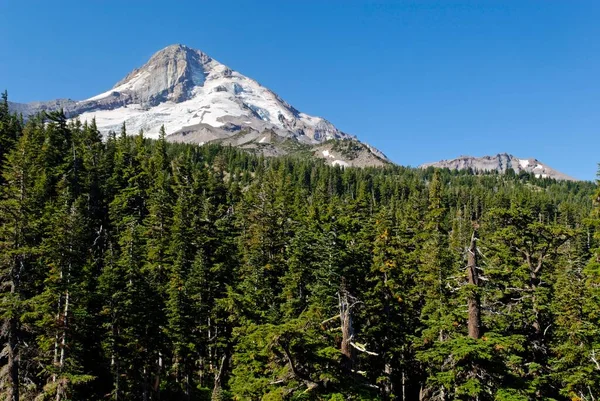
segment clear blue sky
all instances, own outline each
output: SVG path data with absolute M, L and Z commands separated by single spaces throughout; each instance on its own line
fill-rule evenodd
M 381 149 L 396 163 L 411 165 L 468 154 L 477 156 L 508 152 L 520 157 L 534 157 L 566 173 L 582 179 L 594 179 L 600 157 L 600 0 L 589 0 L 373 1 L 343 0 L 165 1 L 105 0 L 52 1 L 0 0 L 0 89 L 8 89 L 10 100 L 22 102 L 58 98 L 84 99 L 109 89 L 132 69 L 140 66 L 156 51 L 172 43 L 182 43 L 201 50 L 234 69 L 259 81 L 302 111 L 327 118 L 338 127 Z

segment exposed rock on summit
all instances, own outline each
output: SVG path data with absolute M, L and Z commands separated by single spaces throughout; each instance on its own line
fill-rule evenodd
M 485 156 L 481 157 L 463 156 L 454 159 L 424 164 L 419 167 L 423 168 L 432 167 L 455 169 L 459 170 L 470 169 L 474 171 L 496 171 L 504 174 L 508 169 L 513 169 L 517 174 L 523 171 L 534 174 L 537 178 L 552 178 L 560 180 L 567 180 L 576 181 L 576 179 L 558 171 L 533 158 L 522 159 L 506 153 L 502 153 L 494 156 Z

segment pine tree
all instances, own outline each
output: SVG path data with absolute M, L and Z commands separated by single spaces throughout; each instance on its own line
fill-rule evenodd
M 396 220 L 398 214 L 393 204 L 389 209 L 383 208 L 376 218 L 376 237 L 373 244 L 373 260 L 369 280 L 372 286 L 367 294 L 365 316 L 370 322 L 365 334 L 372 340 L 369 345 L 372 352 L 378 353 L 379 357 L 373 359 L 373 363 L 368 370 L 377 372 L 375 380 L 379 385 L 381 394 L 384 399 L 411 399 L 418 396 L 410 384 L 419 379 L 415 374 L 418 370 L 411 362 L 414 357 L 410 337 L 418 325 L 415 309 L 419 307 L 412 293 L 414 272 L 416 261 L 415 243 L 407 232 L 410 228 L 399 224 Z
M 40 222 L 42 217 L 45 182 L 44 172 L 36 157 L 40 152 L 43 139 L 43 127 L 38 119 L 33 119 L 25 128 L 14 149 L 8 154 L 3 174 L 5 184 L 2 189 L 0 204 L 0 272 L 2 280 L 2 323 L 5 328 L 2 333 L 3 351 L 6 360 L 1 379 L 2 388 L 7 400 L 18 401 L 20 397 L 22 379 L 30 376 L 25 365 L 29 363 L 23 358 L 23 342 L 27 335 L 21 321 L 26 309 L 26 302 L 35 290 L 34 284 L 37 278 L 37 260 L 39 253 L 40 233 Z
M 425 217 L 424 235 L 421 253 L 422 274 L 421 280 L 423 303 L 421 315 L 423 325 L 422 340 L 423 347 L 429 351 L 421 352 L 417 357 L 429 366 L 429 382 L 422 390 L 420 399 L 434 399 L 447 400 L 447 395 L 453 385 L 448 379 L 446 371 L 448 364 L 444 360 L 443 353 L 444 342 L 448 341 L 453 329 L 454 318 L 450 307 L 451 297 L 449 291 L 449 278 L 452 272 L 452 261 L 448 251 L 448 237 L 444 226 L 445 206 L 443 202 L 443 187 L 440 174 L 436 170 L 429 185 L 428 210 Z
M 44 289 L 39 295 L 32 298 L 33 314 L 38 329 L 37 342 L 41 352 L 38 358 L 40 364 L 44 365 L 47 383 L 43 390 L 44 395 L 51 396 L 56 400 L 69 399 L 73 397 L 74 387 L 90 381 L 93 377 L 83 370 L 83 347 L 81 333 L 83 322 L 80 318 L 86 315 L 87 303 L 87 295 L 85 291 L 85 282 L 90 279 L 86 266 L 88 253 L 86 240 L 88 236 L 86 232 L 88 225 L 82 207 L 85 203 L 82 197 L 73 203 L 68 187 L 62 186 L 57 203 L 52 206 L 52 219 L 48 228 L 51 232 L 43 242 L 40 249 L 44 256 L 45 263 L 49 268 L 44 281 Z
M 10 113 L 8 102 L 8 95 L 6 91 L 4 91 L 1 96 L 0 105 L 0 170 L 2 170 L 6 157 L 10 151 L 16 144 L 22 130 L 22 122 L 18 117 Z M 2 183 L 2 178 L 0 178 L 0 183 Z
M 171 187 L 171 174 L 166 151 L 166 134 L 162 126 L 159 138 L 154 144 L 147 164 L 142 163 L 148 182 L 147 193 L 142 195 L 146 200 L 148 211 L 144 219 L 146 244 L 145 245 L 145 264 L 143 268 L 143 274 L 147 276 L 151 292 L 155 295 L 145 303 L 150 314 L 148 318 L 154 327 L 155 335 L 160 342 L 166 343 L 166 339 L 159 328 L 167 325 L 165 313 L 166 293 L 165 289 L 168 285 L 168 274 L 171 262 L 169 257 L 170 229 L 172 223 L 173 203 Z M 154 366 L 149 368 L 156 377 L 151 378 L 153 397 L 159 398 L 160 384 L 163 373 L 163 367 L 166 350 L 162 347 L 152 347 L 150 358 L 154 359 Z
M 158 328 L 152 318 L 153 308 L 145 301 L 151 297 L 151 286 L 147 276 L 143 274 L 145 241 L 143 221 L 147 213 L 145 198 L 148 183 L 147 174 L 144 169 L 146 158 L 145 142 L 142 131 L 135 137 L 133 149 L 129 148 L 129 140 L 123 131 L 117 145 L 116 156 L 121 171 L 115 170 L 115 174 L 120 174 L 124 185 L 110 205 L 110 216 L 115 232 L 112 239 L 103 271 L 100 277 L 100 289 L 105 297 L 103 313 L 107 318 L 105 325 L 107 332 L 105 348 L 109 356 L 114 377 L 112 395 L 115 400 L 122 398 L 135 399 L 138 395 L 145 399 L 150 397 L 151 389 L 150 382 L 155 362 L 152 343 L 156 341 Z M 127 380 L 120 380 L 123 374 Z
M 167 333 L 171 346 L 172 360 L 170 368 L 176 388 L 173 390 L 182 394 L 185 399 L 191 399 L 194 353 L 202 345 L 198 343 L 199 337 L 193 338 L 194 328 L 193 304 L 191 298 L 193 291 L 189 292 L 187 283 L 192 267 L 197 248 L 197 242 L 202 240 L 194 235 L 194 225 L 191 224 L 198 199 L 194 190 L 193 182 L 188 159 L 176 164 L 176 173 L 175 177 L 177 201 L 173 210 L 173 222 L 171 232 L 171 244 L 168 252 L 172 262 L 166 287 L 166 301 Z
M 554 265 L 561 246 L 575 234 L 572 229 L 553 222 L 540 209 L 536 214 L 533 208 L 527 208 L 515 203 L 508 209 L 496 209 L 489 215 L 494 222 L 487 255 L 490 259 L 489 278 L 499 290 L 492 302 L 496 302 L 495 310 L 501 311 L 495 320 L 496 327 L 505 332 L 509 331 L 521 337 L 520 341 L 527 345 L 523 351 L 517 353 L 518 364 L 527 368 L 520 368 L 513 373 L 520 378 L 524 393 L 533 398 L 547 396 L 554 396 L 552 388 L 549 384 L 551 379 L 545 370 L 548 360 L 550 344 L 546 335 L 553 324 L 550 309 L 551 289 Z

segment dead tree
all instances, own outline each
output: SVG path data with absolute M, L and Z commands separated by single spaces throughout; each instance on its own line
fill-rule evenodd
M 222 386 L 224 380 L 225 372 L 226 367 L 229 362 L 228 360 L 229 355 L 227 351 L 222 357 L 219 366 L 216 370 L 214 376 L 214 384 L 211 396 L 211 401 L 222 401 L 224 397 L 223 393 Z
M 355 341 L 355 336 L 352 317 L 352 311 L 354 307 L 362 303 L 352 296 L 348 291 L 344 280 L 343 279 L 338 294 L 339 309 L 340 313 L 339 316 L 341 325 L 342 339 L 340 349 L 342 356 L 342 367 L 348 372 L 352 372 L 355 364 L 356 355 L 356 351 L 358 351 L 371 355 L 377 356 L 377 353 L 367 350 L 365 344 L 361 344 Z M 337 318 L 337 316 L 331 319 Z
M 352 298 L 346 288 L 345 282 L 342 282 L 340 290 L 338 293 L 341 327 L 342 334 L 341 351 L 343 360 L 342 361 L 342 365 L 345 370 L 350 371 L 352 370 L 354 364 L 355 352 L 351 344 L 354 336 L 354 332 L 352 320 L 352 314 L 351 312 L 352 308 L 355 304 Z
M 479 339 L 481 336 L 481 306 L 480 297 L 478 292 L 478 288 L 480 284 L 480 280 L 477 262 L 477 248 L 476 244 L 477 238 L 477 231 L 476 228 L 473 232 L 470 245 L 467 251 L 467 259 L 468 261 L 466 270 L 467 272 L 468 284 L 472 287 L 468 297 L 468 336 L 474 339 Z

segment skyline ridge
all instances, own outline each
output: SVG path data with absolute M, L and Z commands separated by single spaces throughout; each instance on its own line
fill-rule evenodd
M 85 99 L 109 89 L 133 66 L 140 66 L 158 49 L 178 42 L 198 49 L 265 85 L 305 113 L 324 116 L 343 132 L 350 132 L 378 148 L 385 148 L 389 158 L 399 164 L 416 166 L 427 160 L 442 160 L 462 154 L 493 154 L 505 150 L 512 154 L 533 155 L 572 176 L 593 181 L 598 160 L 594 150 L 599 144 L 600 117 L 595 109 L 600 100 L 600 84 L 595 78 L 600 65 L 598 47 L 600 3 L 587 1 L 575 5 L 556 1 L 541 8 L 533 0 L 509 4 L 495 1 L 480 5 L 472 2 L 414 1 L 351 2 L 263 3 L 263 8 L 252 7 L 248 2 L 235 0 L 225 5 L 184 2 L 170 8 L 154 6 L 151 2 L 144 7 L 109 0 L 99 5 L 67 1 L 57 9 L 43 3 L 34 9 L 18 4 L 1 5 L 6 40 L 0 46 L 10 56 L 0 67 L 0 75 L 7 78 L 0 89 L 7 89 L 12 100 L 21 102 L 57 98 Z M 26 28 L 28 35 L 12 35 Z

